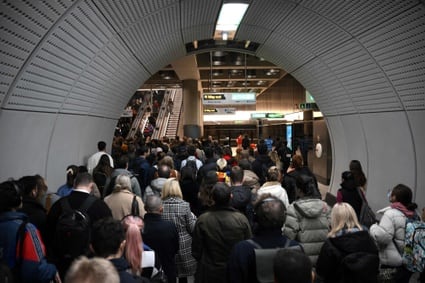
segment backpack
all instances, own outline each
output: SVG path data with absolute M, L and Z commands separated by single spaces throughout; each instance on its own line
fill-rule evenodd
M 21 282 L 20 277 L 20 270 L 22 263 L 22 256 L 24 248 L 24 243 L 25 229 L 28 222 L 25 219 L 20 225 L 17 231 L 16 240 L 17 238 L 17 245 L 19 245 L 20 254 L 20 258 L 15 258 L 15 266 L 11 269 L 3 257 L 8 255 L 1 254 L 0 261 L 0 282 L 13 283 L 17 283 Z
M 340 266 L 339 271 L 342 272 L 342 282 L 351 283 L 373 283 L 377 282 L 379 271 L 379 256 L 376 254 L 364 252 L 355 252 L 347 255 L 343 257 Z
M 186 160 L 186 165 L 180 169 L 181 176 L 190 176 L 190 178 L 194 181 L 196 181 L 198 169 L 196 164 L 196 160 Z
M 258 282 L 263 283 L 273 283 L 274 281 L 273 261 L 276 254 L 278 250 L 283 249 L 294 249 L 298 250 L 302 252 L 301 246 L 289 246 L 291 241 L 288 238 L 284 247 L 272 248 L 263 249 L 258 243 L 251 239 L 247 239 L 248 242 L 255 247 L 254 250 L 255 255 L 256 273 Z
M 340 282 L 351 283 L 376 283 L 378 279 L 379 269 L 380 264 L 379 255 L 372 253 L 360 251 L 347 254 L 343 254 L 338 248 L 333 245 L 331 241 L 328 241 L 329 245 L 332 246 L 338 258 L 342 258 L 341 259 L 339 266 L 335 266 L 335 271 L 341 273 Z
M 417 219 L 406 218 L 405 235 L 405 245 L 402 256 L 403 264 L 409 271 L 414 272 L 423 272 L 425 268 L 425 223 Z
M 55 254 L 59 256 L 62 259 L 69 263 L 74 259 L 81 255 L 87 255 L 89 250 L 90 238 L 90 219 L 86 212 L 97 199 L 89 195 L 78 209 L 72 209 L 69 202 L 68 198 L 64 198 L 60 200 L 61 202 L 62 212 L 57 221 L 53 243 Z

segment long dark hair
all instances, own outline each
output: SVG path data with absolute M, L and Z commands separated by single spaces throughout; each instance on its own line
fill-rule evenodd
M 93 168 L 93 172 L 100 172 L 104 173 L 108 176 L 111 176 L 113 169 L 111 166 L 109 157 L 107 154 L 103 154 L 100 158 L 98 163 L 94 169 Z
M 357 186 L 359 186 L 364 187 L 367 181 L 366 177 L 362 169 L 362 167 L 360 161 L 356 160 L 352 160 L 349 165 L 349 169 L 353 175 Z

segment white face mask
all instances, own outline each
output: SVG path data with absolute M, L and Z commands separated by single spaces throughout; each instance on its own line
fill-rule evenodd
M 389 201 L 390 203 L 391 201 L 391 196 L 392 190 L 388 190 L 387 194 L 387 198 Z

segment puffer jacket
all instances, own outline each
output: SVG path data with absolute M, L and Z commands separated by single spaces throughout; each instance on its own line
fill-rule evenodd
M 330 218 L 331 208 L 323 201 L 319 199 L 302 198 L 293 202 L 287 209 L 287 216 L 283 231 L 283 234 L 289 238 L 298 241 L 303 247 L 305 252 L 309 257 L 314 266 L 322 246 L 327 237 L 330 225 Z
M 370 228 L 370 234 L 378 246 L 380 260 L 382 265 L 395 266 L 402 266 L 402 258 L 400 252 L 403 251 L 404 247 L 405 230 L 406 216 L 400 210 L 389 207 L 386 208 L 379 210 L 378 213 L 384 213 L 379 223 L 380 224 L 373 224 Z
M 257 197 L 263 194 L 269 193 L 274 196 L 280 199 L 284 204 L 286 208 L 287 208 L 289 204 L 288 197 L 286 191 L 281 185 L 282 184 L 276 181 L 270 181 L 272 182 L 267 182 L 263 184 L 257 192 Z

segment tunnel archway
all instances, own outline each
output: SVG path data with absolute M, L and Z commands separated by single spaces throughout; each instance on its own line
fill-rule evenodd
M 198 0 L 174 1 L 39 1 L 35 3 L 8 0 L 1 4 L 2 15 L 1 48 L 3 71 L 0 75 L 1 120 L 2 179 L 36 173 L 44 174 L 53 188 L 64 181 L 64 168 L 71 163 L 82 163 L 87 156 L 94 151 L 97 140 L 105 139 L 112 133 L 117 119 L 128 98 L 141 83 L 162 66 L 186 54 L 185 43 L 211 37 L 221 1 Z M 269 1 L 252 0 L 235 38 L 259 42 L 256 55 L 280 66 L 300 81 L 314 96 L 326 119 L 331 136 L 334 160 L 333 171 L 335 176 L 347 168 L 350 159 L 359 159 L 365 167 L 371 189 L 368 193 L 372 206 L 383 206 L 386 201 L 383 196 L 388 188 L 398 183 L 405 183 L 414 188 L 416 201 L 424 200 L 425 177 L 420 174 L 425 168 L 425 148 L 418 146 L 424 143 L 423 121 L 425 117 L 424 57 L 425 9 L 422 1 L 345 2 Z M 339 179 L 334 178 L 331 186 L 338 187 Z

